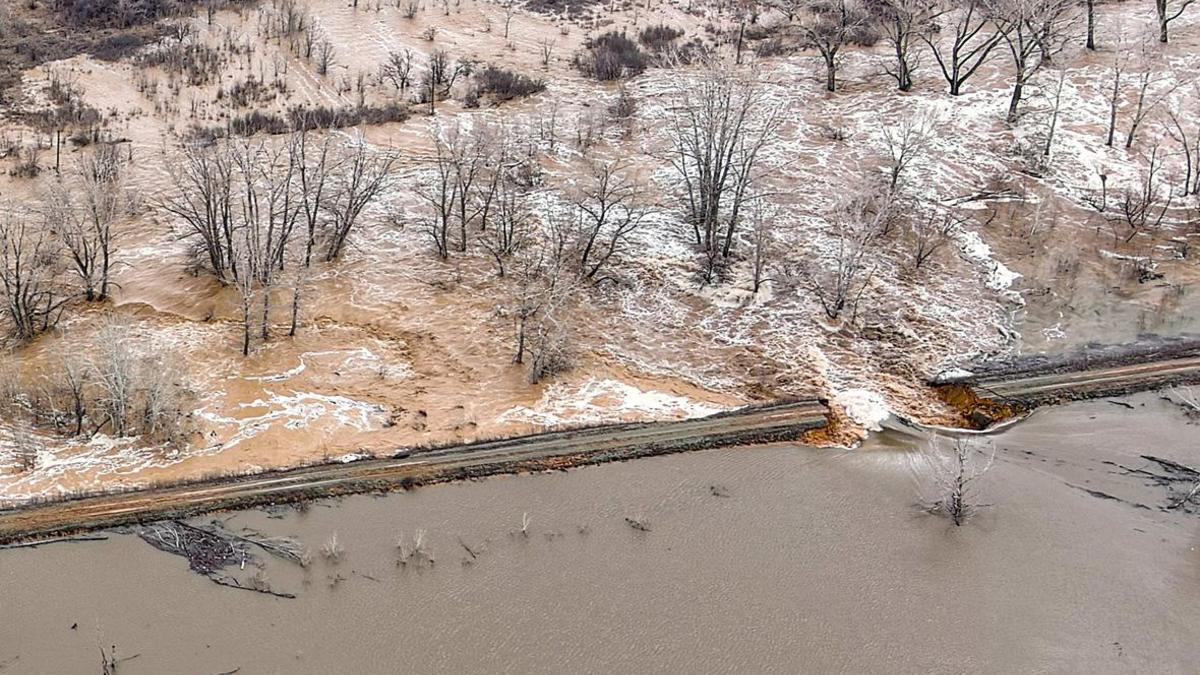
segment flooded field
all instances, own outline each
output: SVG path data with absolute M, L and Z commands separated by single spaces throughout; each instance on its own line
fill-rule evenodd
M 221 515 L 228 528 L 299 537 L 314 553 L 306 569 L 270 558 L 258 578 L 289 599 L 221 587 L 188 569 L 186 560 L 155 550 L 134 535 L 111 533 L 102 541 L 0 551 L 0 673 L 98 673 L 101 649 L 115 645 L 121 673 L 659 672 L 1192 672 L 1200 637 L 1200 558 L 1194 549 L 1200 516 L 1164 509 L 1170 495 L 1135 470 L 1148 468 L 1143 453 L 1192 466 L 1200 464 L 1200 427 L 1155 393 L 1112 402 L 1099 401 L 1046 410 L 992 438 L 997 458 L 982 492 L 989 507 L 961 528 L 916 508 L 924 466 L 914 449 L 925 437 L 896 430 L 880 433 L 859 450 L 839 451 L 779 446 L 699 452 L 544 474 L 422 488 L 409 493 L 317 503 L 306 509 Z M 435 563 L 399 565 L 398 539 L 411 543 L 420 529 Z M 335 533 L 342 551 L 337 561 L 319 552 Z

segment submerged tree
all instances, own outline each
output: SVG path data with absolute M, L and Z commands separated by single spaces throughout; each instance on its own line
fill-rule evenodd
M 1001 0 L 998 4 L 993 19 L 1012 56 L 1013 74 L 1013 90 L 1006 119 L 1010 124 L 1016 121 L 1026 85 L 1041 68 L 1051 63 L 1055 56 L 1062 52 L 1074 37 L 1077 14 L 1076 0 Z
M 868 42 L 870 18 L 861 0 L 807 0 L 799 25 L 808 45 L 819 51 L 825 63 L 827 91 L 834 92 L 837 88 L 837 68 L 840 63 L 843 49 L 849 45 Z
M 46 229 L 30 225 L 20 214 L 0 214 L 0 300 L 3 304 L 3 314 L 9 323 L 9 333 L 18 340 L 28 340 L 56 325 L 72 295 L 60 281 L 59 244 Z
M 934 0 L 875 0 L 870 7 L 873 12 L 892 52 L 893 65 L 884 67 L 888 74 L 896 80 L 899 91 L 910 91 L 913 86 L 913 73 L 919 63 L 913 44 L 933 32 L 938 19 L 949 10 L 948 6 Z
M 670 164 L 682 182 L 688 223 L 692 226 L 696 245 L 705 254 L 729 256 L 744 207 L 755 195 L 755 186 L 762 173 L 761 152 L 775 140 L 784 109 L 783 105 L 768 103 L 756 79 L 742 77 L 714 63 L 698 81 L 684 84 L 677 93 L 669 132 L 672 144 Z
M 974 516 L 984 505 L 980 503 L 980 481 L 992 466 L 995 454 L 993 450 L 985 455 L 982 451 L 976 449 L 965 439 L 956 439 L 948 452 L 943 450 L 936 438 L 925 455 L 929 476 L 923 477 L 931 483 L 930 488 L 934 494 L 923 497 L 924 506 L 931 513 L 950 518 L 956 526 L 961 526 Z
M 994 49 L 1003 38 L 999 31 L 989 31 L 990 19 L 984 0 L 966 0 L 961 8 L 954 15 L 954 20 L 950 25 L 951 39 L 948 45 L 942 42 L 943 31 L 919 34 L 921 38 L 928 45 L 949 85 L 949 93 L 954 96 L 960 95 L 963 86 L 991 56 Z
M 1169 40 L 1169 27 L 1172 22 L 1181 17 L 1185 10 L 1190 6 L 1196 2 L 1196 0 L 1154 0 L 1155 4 L 1156 16 L 1159 26 L 1159 41 L 1166 44 Z

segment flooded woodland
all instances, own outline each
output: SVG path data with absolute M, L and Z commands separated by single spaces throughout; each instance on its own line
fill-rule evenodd
M 188 570 L 187 560 L 154 549 L 132 533 L 104 533 L 107 539 L 0 551 L 0 663 L 6 672 L 96 672 L 100 650 L 115 646 L 122 673 L 382 673 L 402 670 L 452 672 L 1113 672 L 1190 672 L 1200 631 L 1200 561 L 1195 548 L 1200 515 L 1167 507 L 1178 497 L 1137 471 L 1156 468 L 1141 455 L 1193 462 L 1198 426 L 1177 407 L 1154 394 L 1047 409 L 987 439 L 996 456 L 980 492 L 986 506 L 968 526 L 958 527 L 919 508 L 925 434 L 897 424 L 851 451 L 784 445 L 713 450 L 554 472 L 427 487 L 382 497 L 360 496 L 285 509 L 218 514 L 189 521 L 199 527 L 219 518 L 227 529 L 296 537 L 313 551 L 306 568 L 268 557 L 259 576 L 292 600 L 224 587 Z M 420 531 L 430 560 L 401 560 Z M 336 559 L 320 552 L 335 535 L 340 551 Z
M 513 672 L 1194 673 L 1200 660 L 1200 81 L 1200 5 L 1190 0 L 151 0 L 1 0 L 0 5 L 0 674 Z

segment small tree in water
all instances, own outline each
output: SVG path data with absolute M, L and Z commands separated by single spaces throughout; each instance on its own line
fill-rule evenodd
M 976 514 L 984 505 L 978 503 L 980 480 L 992 466 L 995 454 L 994 449 L 989 449 L 986 453 L 973 447 L 966 439 L 956 439 L 949 453 L 943 450 L 939 441 L 935 438 L 926 454 L 928 465 L 928 487 L 932 492 L 922 499 L 923 506 L 931 513 L 950 518 L 956 526 L 961 526 Z

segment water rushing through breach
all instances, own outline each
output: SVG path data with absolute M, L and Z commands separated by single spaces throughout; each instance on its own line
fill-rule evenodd
M 553 473 L 422 488 L 410 493 L 320 503 L 305 511 L 235 513 L 227 525 L 301 537 L 316 552 L 334 532 L 346 552 L 336 564 L 317 553 L 307 570 L 272 560 L 265 573 L 272 589 L 298 595 L 291 600 L 220 587 L 187 570 L 186 561 L 152 549 L 133 535 L 112 534 L 108 540 L 0 552 L 0 670 L 6 674 L 97 672 L 100 646 L 116 645 L 122 673 L 225 673 L 559 672 L 1186 672 L 1194 669 L 1200 636 L 1200 559 L 1194 550 L 1197 517 L 1160 510 L 1166 494 L 1120 467 L 1142 467 L 1142 453 L 1200 466 L 1199 428 L 1175 408 L 1150 394 L 1125 400 L 1135 408 L 1100 401 L 1047 410 L 993 438 L 997 457 L 984 489 L 989 508 L 961 529 L 915 508 L 920 463 L 910 449 L 922 438 L 893 430 L 850 452 L 784 446 L 706 451 Z M 397 566 L 396 541 L 423 529 L 437 563 L 431 567 Z M 518 532 L 528 513 L 527 536 Z

